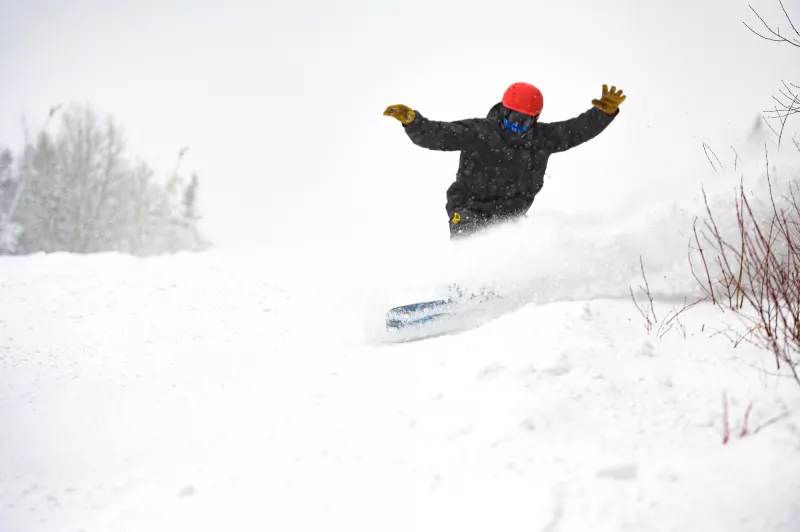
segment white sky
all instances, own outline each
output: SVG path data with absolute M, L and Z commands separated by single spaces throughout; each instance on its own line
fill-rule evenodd
M 615 84 L 629 95 L 620 115 L 608 130 L 589 144 L 551 158 L 544 189 L 532 210 L 616 212 L 628 205 L 699 192 L 701 181 L 715 179 L 701 148 L 704 140 L 726 158 L 733 144 L 742 152 L 759 111 L 768 107 L 782 79 L 800 80 L 800 50 L 759 40 L 741 22 L 758 23 L 745 0 L 495 1 L 407 1 L 394 3 L 359 0 L 266 2 L 253 0 L 199 1 L 0 0 L 0 142 L 18 148 L 23 115 L 33 129 L 42 123 L 51 104 L 85 102 L 119 119 L 133 148 L 155 167 L 170 168 L 181 145 L 191 146 L 184 168 L 200 172 L 206 228 L 219 246 L 267 246 L 305 239 L 348 239 L 367 243 L 376 238 L 447 240 L 445 193 L 457 170 L 457 154 L 425 151 L 411 144 L 398 123 L 381 115 L 386 105 L 404 102 L 434 119 L 447 120 L 484 116 L 510 82 L 527 81 L 540 86 L 546 98 L 542 121 L 565 120 L 589 108 L 604 83 Z M 776 0 L 750 1 L 769 20 L 787 27 Z M 788 0 L 784 3 L 800 23 L 800 1 Z

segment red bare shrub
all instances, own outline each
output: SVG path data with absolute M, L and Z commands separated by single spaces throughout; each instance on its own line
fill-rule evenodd
M 800 385 L 800 205 L 795 194 L 796 183 L 790 183 L 786 194 L 777 198 L 769 172 L 768 155 L 766 179 L 769 193 L 769 201 L 763 209 L 745 190 L 743 183 L 739 186 L 735 203 L 736 219 L 738 223 L 738 236 L 719 228 L 704 191 L 706 214 L 704 229 L 698 232 L 696 221 L 689 259 L 693 275 L 709 299 L 721 308 L 726 307 L 752 324 L 748 333 L 751 340 L 770 350 L 774 355 L 778 369 L 786 368 Z M 699 276 L 692 261 L 691 251 L 694 246 L 698 252 L 703 271 Z

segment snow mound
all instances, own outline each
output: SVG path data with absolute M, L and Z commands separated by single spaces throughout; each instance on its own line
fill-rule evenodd
M 38 532 L 57 530 L 148 531 L 366 530 L 645 531 L 796 531 L 800 529 L 800 386 L 777 374 L 769 356 L 746 343 L 732 348 L 740 325 L 713 308 L 698 305 L 669 328 L 648 332 L 629 297 L 629 284 L 638 282 L 638 254 L 643 255 L 661 320 L 693 289 L 682 264 L 685 240 L 664 229 L 665 240 L 646 238 L 653 226 L 532 218 L 487 238 L 412 255 L 410 250 L 298 249 L 265 255 L 212 253 L 145 259 L 110 254 L 97 256 L 45 255 L 0 259 L 0 427 L 0 530 Z M 485 285 L 520 296 L 523 306 L 458 334 L 393 345 L 373 344 L 364 333 L 365 322 L 382 320 L 390 304 L 415 301 L 453 283 Z

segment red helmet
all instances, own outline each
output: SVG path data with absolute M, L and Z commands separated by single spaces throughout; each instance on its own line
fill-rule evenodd
M 534 86 L 527 83 L 518 82 L 513 84 L 505 91 L 502 102 L 505 107 L 509 109 L 533 116 L 539 115 L 543 108 L 543 96 L 540 90 Z

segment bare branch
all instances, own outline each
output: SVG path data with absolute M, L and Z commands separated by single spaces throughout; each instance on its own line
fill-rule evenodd
M 650 305 L 650 309 L 653 315 L 654 321 L 658 322 L 655 311 L 653 299 L 651 295 L 645 271 L 643 264 L 643 260 L 640 254 L 640 265 L 642 273 L 643 278 L 645 283 L 645 293 L 649 301 Z
M 754 403 L 750 402 L 747 407 L 744 416 L 743 421 L 742 428 L 740 432 L 740 438 L 745 438 L 748 434 L 748 425 L 750 413 Z
M 769 33 L 773 35 L 776 38 L 771 38 L 760 34 L 751 28 L 745 22 L 744 24 L 749 30 L 755 34 L 763 39 L 770 41 L 777 42 L 785 42 L 797 47 L 800 47 L 800 44 L 788 39 L 780 34 L 779 32 L 772 29 L 758 12 L 751 6 L 749 6 L 750 8 L 756 16 L 762 23 Z
M 630 291 L 631 297 L 637 309 L 645 320 L 645 327 L 648 333 L 652 330 L 652 322 L 648 313 L 645 308 L 644 308 L 637 302 L 631 287 L 629 287 Z
M 685 332 L 685 328 L 680 321 L 679 316 L 686 311 L 689 310 L 701 302 L 706 300 L 706 297 L 697 299 L 694 303 L 687 304 L 685 299 L 684 301 L 684 306 L 677 311 L 673 310 L 672 312 L 672 316 L 668 313 L 666 317 L 668 318 L 660 325 L 658 333 L 659 337 L 663 337 L 672 327 L 671 322 L 675 320 L 683 333 L 684 338 L 686 337 Z
M 788 113 L 781 118 L 783 119 L 780 119 L 781 123 L 781 127 L 780 132 L 778 138 L 778 147 L 780 148 L 785 127 L 788 117 L 791 113 Z
M 793 31 L 800 37 L 800 33 L 795 27 L 793 23 L 791 18 L 787 12 L 782 2 L 782 0 L 779 0 L 779 3 Z
M 789 84 L 784 80 L 782 80 L 782 83 L 784 87 L 787 91 L 793 98 L 796 102 L 799 96 L 794 93 L 791 89 Z
M 728 443 L 730 438 L 729 415 L 729 410 L 728 405 L 727 394 L 723 391 L 722 395 L 723 401 L 723 445 Z
M 718 175 L 718 172 L 714 164 L 709 155 L 709 151 L 712 154 L 719 164 L 720 168 L 724 170 L 724 168 L 721 162 L 717 156 L 711 148 L 703 141 L 702 145 L 707 158 L 713 169 Z
M 738 165 L 738 161 L 741 161 L 741 159 L 739 155 L 732 145 L 731 148 L 733 151 L 735 155 L 735 161 L 734 159 L 735 167 L 735 171 L 737 171 Z
M 766 40 L 774 42 L 783 42 L 783 39 L 775 39 L 767 37 L 757 32 L 750 27 L 747 23 L 743 22 L 744 25 L 753 33 L 759 37 Z
M 716 223 L 704 190 L 703 194 L 707 215 L 704 232 L 700 233 L 694 220 L 694 242 L 690 241 L 689 257 L 692 274 L 705 293 L 716 303 L 715 292 L 717 288 L 727 294 L 731 310 L 751 324 L 745 332 L 732 340 L 727 331 L 717 332 L 727 336 L 736 346 L 746 341 L 767 349 L 772 352 L 778 371 L 788 368 L 789 375 L 800 385 L 800 195 L 795 195 L 792 182 L 786 194 L 779 195 L 773 186 L 770 168 L 769 152 L 765 143 L 766 184 L 769 191 L 769 202 L 762 204 L 768 210 L 756 209 L 747 196 L 742 179 L 735 203 L 740 242 L 729 242 Z M 700 257 L 706 272 L 706 279 L 702 282 L 696 273 L 692 259 L 693 243 L 700 252 Z M 754 311 L 752 316 L 743 311 L 745 303 Z M 709 265 L 715 265 L 715 277 L 710 276 Z
M 762 117 L 762 118 L 766 124 L 775 135 L 775 136 L 779 136 L 779 133 L 776 131 L 775 130 L 769 122 L 767 122 L 766 118 Z
M 763 423 L 758 427 L 754 430 L 753 434 L 757 434 L 760 431 L 766 427 L 775 423 L 789 416 L 790 412 L 786 411 L 770 419 Z

